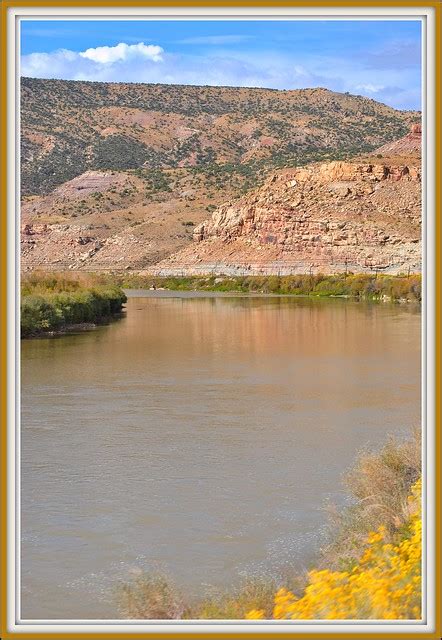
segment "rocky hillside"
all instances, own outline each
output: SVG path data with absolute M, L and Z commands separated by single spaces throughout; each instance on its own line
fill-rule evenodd
M 178 260 L 194 262 L 193 230 L 220 206 L 217 216 L 228 210 L 241 209 L 244 202 L 257 197 L 256 190 L 280 167 L 299 167 L 318 159 L 341 160 L 372 149 L 391 166 L 397 161 L 388 156 L 396 153 L 397 137 L 406 133 L 419 114 L 398 111 L 365 98 L 316 89 L 285 91 L 241 88 L 97 83 L 23 78 L 22 83 L 21 119 L 22 133 L 22 174 L 21 241 L 23 270 L 40 267 L 56 269 L 144 269 L 190 247 Z M 234 230 L 215 231 L 213 223 L 206 223 L 195 235 L 203 248 L 212 235 L 237 234 Z M 271 243 L 260 238 L 257 251 L 268 255 Z M 401 150 L 417 155 L 408 134 Z M 250 262 L 253 252 L 240 251 L 235 259 Z M 287 254 L 287 240 L 281 260 L 294 259 L 294 253 Z M 362 198 L 353 194 L 344 201 L 352 202 Z M 408 158 L 403 157 L 399 163 L 407 166 Z M 306 206 L 316 206 L 305 199 Z
M 165 170 L 103 171 L 88 171 L 59 186 L 47 195 L 23 197 L 21 211 L 21 247 L 22 269 L 29 270 L 40 267 L 62 270 L 67 269 L 102 269 L 143 268 L 160 260 L 190 243 L 194 226 L 207 218 L 214 209 L 228 198 L 237 198 L 251 183 L 247 173 L 233 172 L 231 166 L 215 168 L 185 168 Z
M 335 93 L 323 88 L 286 91 L 247 88 L 105 83 L 21 78 L 21 141 L 22 189 L 24 195 L 48 194 L 59 185 L 88 171 L 123 171 L 139 169 L 174 169 L 182 167 L 215 167 L 229 165 L 246 167 L 253 178 L 263 166 L 292 166 L 323 159 L 341 159 L 388 143 L 405 134 L 410 124 L 418 119 L 418 113 L 398 111 L 364 97 Z
M 406 151 L 409 156 L 408 164 L 382 161 L 380 152 L 373 158 L 363 158 L 350 162 L 338 161 L 312 164 L 307 167 L 279 171 L 270 177 L 263 186 L 234 202 L 227 202 L 216 210 L 211 218 L 195 228 L 193 245 L 160 263 L 156 272 L 167 274 L 181 272 L 192 274 L 212 272 L 238 274 L 269 273 L 333 273 L 347 271 L 359 272 L 379 270 L 394 273 L 421 270 L 421 176 L 417 137 L 421 130 L 413 128 L 414 153 L 403 141 L 388 149 Z

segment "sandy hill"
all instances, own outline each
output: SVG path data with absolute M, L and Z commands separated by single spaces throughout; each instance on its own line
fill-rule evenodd
M 420 124 L 417 123 L 412 125 L 409 133 L 400 139 L 392 142 L 387 143 L 374 151 L 372 155 L 392 157 L 411 157 L 416 156 L 420 157 L 421 153 L 421 135 L 422 133 Z

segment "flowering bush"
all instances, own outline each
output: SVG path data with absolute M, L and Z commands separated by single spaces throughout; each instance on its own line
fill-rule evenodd
M 366 547 L 359 561 L 348 571 L 313 570 L 309 572 L 307 586 L 299 599 L 289 590 L 282 588 L 277 592 L 274 598 L 273 619 L 419 619 L 421 615 L 421 560 L 422 526 L 420 503 L 421 483 L 420 478 L 413 486 L 407 505 L 409 519 L 394 544 L 386 540 L 386 529 L 382 526 L 368 536 Z M 246 619 L 264 619 L 264 610 L 254 609 L 247 614 Z

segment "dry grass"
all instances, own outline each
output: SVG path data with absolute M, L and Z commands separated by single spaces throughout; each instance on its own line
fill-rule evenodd
M 354 501 L 352 505 L 344 509 L 339 510 L 335 508 L 329 509 L 329 536 L 330 542 L 322 551 L 321 565 L 328 568 L 345 569 L 359 558 L 364 541 L 369 532 L 377 530 L 380 525 L 384 526 L 389 538 L 401 529 L 410 517 L 408 498 L 411 488 L 421 474 L 421 438 L 419 429 L 415 429 L 411 438 L 403 442 L 391 436 L 379 452 L 373 452 L 365 450 L 360 453 L 355 465 L 344 477 L 344 483 Z
M 273 608 L 273 599 L 275 591 L 280 584 L 271 579 L 251 579 L 246 581 L 237 588 L 229 591 L 215 591 L 210 595 L 201 600 L 185 600 L 184 596 L 172 581 L 167 576 L 156 573 L 152 575 L 143 573 L 133 578 L 131 582 L 121 585 L 117 592 L 120 613 L 124 618 L 133 619 L 169 619 L 206 620 L 244 619 L 248 611 L 255 609 L 264 610 L 270 618 Z M 286 587 L 295 590 L 300 590 L 296 580 L 287 581 Z
M 120 613 L 124 618 L 131 619 L 182 619 L 184 612 L 184 607 L 182 596 L 170 580 L 164 576 L 160 575 L 154 575 L 150 576 L 143 574 L 134 578 L 132 582 L 122 585 L 118 591 Z
M 21 278 L 21 293 L 26 295 L 32 293 L 42 293 L 67 292 L 108 284 L 104 275 L 96 273 L 59 271 L 61 272 L 48 272 L 43 269 L 37 269 L 29 273 L 23 274 Z
M 238 588 L 229 592 L 217 594 L 189 607 L 186 613 L 186 618 L 191 619 L 244 619 L 248 611 L 255 609 L 263 609 L 269 617 L 271 617 L 273 597 L 277 583 L 271 579 L 256 579 L 247 581 Z

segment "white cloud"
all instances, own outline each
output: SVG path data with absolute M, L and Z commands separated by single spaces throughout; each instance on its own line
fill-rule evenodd
M 71 67 L 78 60 L 78 53 L 64 49 L 60 49 L 50 53 L 32 53 L 22 57 L 22 74 L 33 77 L 54 78 L 58 77 L 63 78 L 67 68 Z
M 376 85 L 369 83 L 365 83 L 367 84 L 359 84 L 355 86 L 355 90 L 359 90 L 363 91 L 367 93 L 372 93 L 374 94 L 379 92 L 385 89 L 385 87 L 381 85 Z
M 124 43 L 120 43 L 112 47 L 104 46 L 94 48 L 90 48 L 83 52 L 78 53 L 80 56 L 101 64 L 111 64 L 115 62 L 133 59 L 138 57 L 150 59 L 157 63 L 163 60 L 162 55 L 164 51 L 161 46 L 153 45 L 146 45 L 142 42 L 131 45 Z

